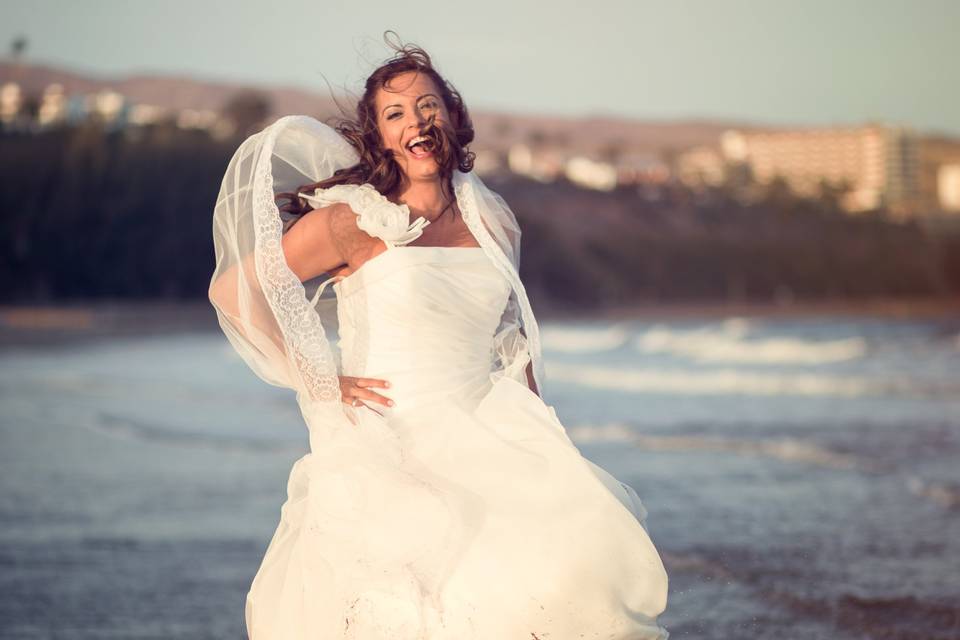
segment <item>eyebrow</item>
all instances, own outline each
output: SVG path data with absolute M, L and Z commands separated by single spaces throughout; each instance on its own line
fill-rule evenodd
M 428 93 L 417 97 L 417 101 L 425 97 L 432 96 L 439 99 L 437 95 L 433 93 Z M 385 106 L 381 112 L 381 115 L 387 109 L 391 107 L 401 107 L 403 106 L 397 103 Z

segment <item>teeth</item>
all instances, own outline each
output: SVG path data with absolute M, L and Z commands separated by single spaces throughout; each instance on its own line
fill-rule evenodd
M 407 145 L 408 149 L 412 148 L 413 145 L 419 142 L 426 142 L 430 139 L 425 136 L 418 136 L 410 141 Z

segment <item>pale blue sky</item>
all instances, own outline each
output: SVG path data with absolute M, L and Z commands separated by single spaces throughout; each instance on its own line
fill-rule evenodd
M 335 85 L 358 89 L 367 72 L 389 54 L 381 35 L 387 28 L 426 48 L 473 109 L 494 108 L 527 113 L 572 114 L 613 114 L 644 118 L 728 118 L 774 124 L 844 124 L 874 119 L 960 135 L 960 2 L 953 0 L 848 0 L 552 1 L 411 2 L 374 0 L 349 2 L 132 0 L 2 1 L 0 5 L 0 43 L 6 50 L 16 33 L 28 36 L 28 58 L 104 75 L 143 72 L 186 73 L 203 78 L 294 85 L 326 93 L 322 73 Z

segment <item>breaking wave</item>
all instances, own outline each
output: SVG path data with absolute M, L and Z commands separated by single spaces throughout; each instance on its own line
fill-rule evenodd
M 629 336 L 629 332 L 621 326 L 615 325 L 610 327 L 598 328 L 575 328 L 555 326 L 543 326 L 541 333 L 542 344 L 545 350 L 566 353 L 587 353 L 612 350 L 620 347 L 627 343 Z
M 548 362 L 547 373 L 551 382 L 561 382 L 605 390 L 641 393 L 658 393 L 680 395 L 717 395 L 740 394 L 766 396 L 831 396 L 854 397 L 918 391 L 907 378 L 878 380 L 865 377 L 821 374 L 761 372 L 741 370 L 731 368 L 696 371 L 685 370 L 673 371 L 660 368 L 624 368 L 576 365 Z
M 676 330 L 664 325 L 657 325 L 635 338 L 634 347 L 643 354 L 663 353 L 681 356 L 699 362 L 728 363 L 817 365 L 852 360 L 863 356 L 867 351 L 867 341 L 860 337 L 821 341 L 814 341 L 789 337 L 777 337 L 747 340 L 750 322 L 739 318 L 730 318 L 720 324 L 719 328 L 713 327 L 691 330 Z
M 948 510 L 960 509 L 960 485 L 953 483 L 943 483 L 924 480 L 918 476 L 914 475 L 910 475 L 907 479 L 907 486 L 911 492 L 932 502 Z
M 793 438 L 761 439 L 753 440 L 711 436 L 665 435 L 649 435 L 635 432 L 625 425 L 617 423 L 599 425 L 579 425 L 567 429 L 568 436 L 580 443 L 619 443 L 632 444 L 646 450 L 675 451 L 718 451 L 746 455 L 755 455 L 790 462 L 800 463 L 834 469 L 846 469 L 861 468 L 871 465 L 859 457 L 834 451 L 811 442 Z

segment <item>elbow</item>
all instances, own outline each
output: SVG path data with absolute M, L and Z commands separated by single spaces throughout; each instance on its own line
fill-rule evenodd
M 235 286 L 231 287 L 231 279 L 224 276 L 220 276 L 212 281 L 208 289 L 208 299 L 215 308 L 225 313 L 232 315 L 237 315 L 238 310 L 237 297 L 237 292 Z

